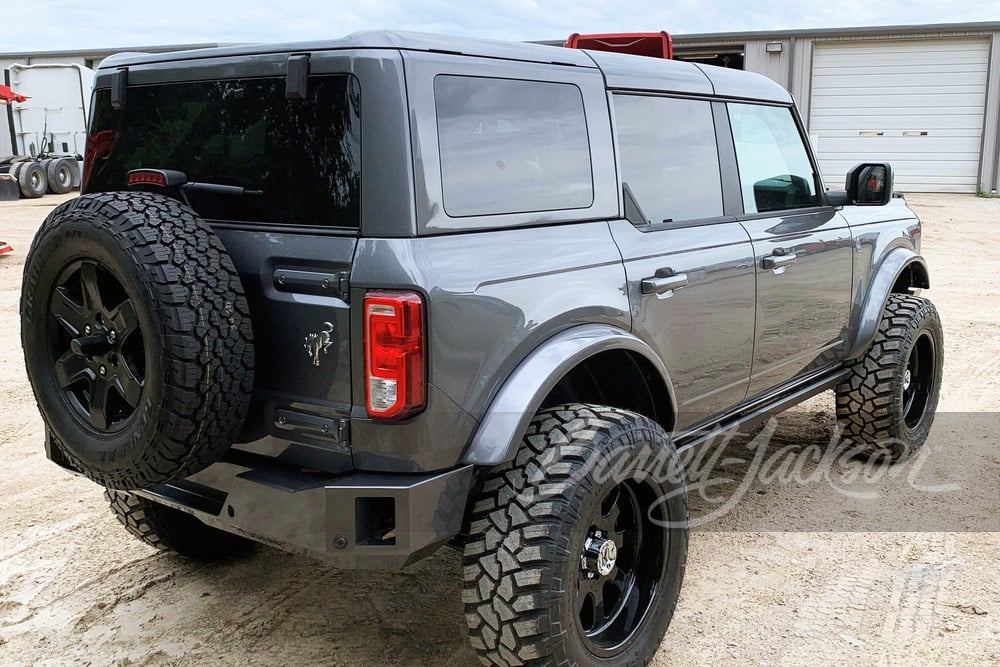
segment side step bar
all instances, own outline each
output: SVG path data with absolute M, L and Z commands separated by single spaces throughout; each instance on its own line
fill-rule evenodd
M 679 453 L 689 450 L 718 438 L 721 434 L 745 428 L 767 420 L 770 416 L 784 411 L 801 402 L 835 386 L 850 375 L 850 368 L 839 368 L 832 371 L 825 371 L 797 383 L 791 387 L 787 386 L 766 394 L 733 412 L 712 420 L 703 422 L 674 434 L 674 441 Z

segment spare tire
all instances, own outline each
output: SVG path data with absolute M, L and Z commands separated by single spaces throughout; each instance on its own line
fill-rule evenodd
M 27 372 L 51 442 L 71 466 L 98 483 L 113 489 L 142 489 L 198 472 L 219 459 L 238 435 L 246 416 L 252 390 L 254 353 L 249 309 L 236 268 L 217 235 L 189 208 L 176 200 L 151 193 L 117 193 L 89 194 L 61 204 L 48 217 L 34 239 L 26 261 L 21 300 L 22 340 Z

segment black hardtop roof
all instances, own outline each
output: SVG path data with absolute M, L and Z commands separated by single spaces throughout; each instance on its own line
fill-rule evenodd
M 242 45 L 153 54 L 141 53 L 125 53 L 113 55 L 102 62 L 99 71 L 150 64 L 281 53 L 302 53 L 331 50 L 356 49 L 391 49 L 446 53 L 536 63 L 550 63 L 601 70 L 609 87 L 725 96 L 787 103 L 792 100 L 785 89 L 763 75 L 678 61 L 595 51 L 571 49 L 537 44 L 397 31 L 365 31 L 356 32 L 339 39 L 304 42 Z

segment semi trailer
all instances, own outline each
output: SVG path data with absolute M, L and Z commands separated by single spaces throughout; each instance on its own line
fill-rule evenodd
M 75 64 L 47 64 L 27 65 L 15 64 L 4 70 L 0 99 L 0 199 L 39 198 L 48 192 L 61 194 L 80 186 L 82 160 L 85 150 L 90 97 L 94 76 L 94 70 Z

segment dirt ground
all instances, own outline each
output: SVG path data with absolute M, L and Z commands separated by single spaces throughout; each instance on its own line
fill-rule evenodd
M 1000 664 L 1000 446 L 1000 200 L 961 196 L 913 196 L 907 199 L 924 221 L 923 249 L 932 270 L 931 297 L 941 311 L 946 337 L 945 377 L 938 418 L 926 449 L 930 456 L 859 481 L 860 463 L 849 463 L 819 479 L 748 478 L 745 445 L 729 445 L 733 483 L 719 487 L 741 502 L 720 506 L 710 492 L 692 495 L 695 514 L 719 513 L 716 521 L 692 533 L 686 579 L 675 618 L 655 660 L 656 665 L 707 664 Z M 61 197 L 0 204 L 0 238 L 15 248 L 0 264 L 0 664 L 172 665 L 177 664 L 473 665 L 476 656 L 466 647 L 459 588 L 460 558 L 447 549 L 400 574 L 340 571 L 312 560 L 261 547 L 248 559 L 211 568 L 150 549 L 126 535 L 106 508 L 99 487 L 65 473 L 44 458 L 41 425 L 24 373 L 19 337 L 18 303 L 22 265 L 35 229 Z M 768 453 L 794 452 L 830 440 L 832 397 L 823 395 L 781 417 Z

